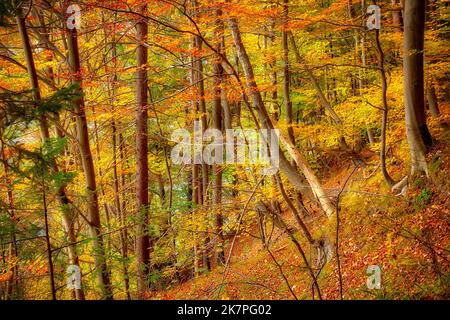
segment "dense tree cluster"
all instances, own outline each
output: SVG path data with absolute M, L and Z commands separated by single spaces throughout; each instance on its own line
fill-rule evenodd
M 373 297 L 365 288 L 364 273 L 368 265 L 383 265 L 387 280 L 380 294 L 390 298 L 443 296 L 448 288 L 448 200 L 449 38 L 449 1 L 395 0 L 238 0 L 151 0 L 1 0 L 0 7 L 0 299 L 83 299 L 210 298 L 257 298 L 260 293 L 275 298 L 311 299 Z M 173 132 L 179 129 L 195 134 L 222 133 L 225 143 L 235 139 L 230 130 L 244 132 L 240 143 L 250 149 L 256 145 L 248 130 L 279 130 L 276 150 L 270 149 L 267 137 L 260 137 L 260 147 L 276 157 L 277 172 L 266 172 L 267 163 L 251 161 L 248 153 L 240 163 L 173 162 Z M 412 287 L 399 276 L 419 278 L 421 291 Z M 234 155 L 239 145 L 224 149 Z M 183 289 L 188 282 L 198 289 Z M 199 146 L 201 153 L 210 140 Z M 241 267 L 244 276 L 236 281 Z

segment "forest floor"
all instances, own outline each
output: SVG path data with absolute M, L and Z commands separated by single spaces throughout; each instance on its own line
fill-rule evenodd
M 449 271 L 449 246 L 450 242 L 449 221 L 450 214 L 448 173 L 450 169 L 450 143 L 449 132 L 434 121 L 430 127 L 436 140 L 433 150 L 428 154 L 431 180 L 418 179 L 411 183 L 405 196 L 397 196 L 387 188 L 378 172 L 372 174 L 373 169 L 379 171 L 377 154 L 366 152 L 370 158 L 365 161 L 371 164 L 354 172 L 341 201 L 341 224 L 339 246 L 344 299 L 431 299 L 448 297 Z M 164 290 L 152 292 L 149 299 L 311 299 L 311 280 L 304 268 L 304 263 L 286 233 L 276 228 L 269 228 L 271 252 L 283 270 L 283 274 L 259 238 L 259 231 L 257 225 L 249 234 L 240 234 L 236 240 L 228 269 L 224 278 L 225 267 L 217 267 L 212 270 L 184 283 L 171 285 Z M 320 273 L 319 282 L 323 299 L 340 299 L 337 263 L 335 256 Z M 355 167 L 351 161 L 335 162 L 324 182 L 325 188 L 338 192 Z M 336 232 L 336 219 L 328 221 L 316 211 L 309 219 L 318 220 L 320 227 L 312 230 L 313 235 L 326 234 L 335 240 Z M 381 266 L 381 289 L 368 290 L 366 269 L 370 265 Z M 389 164 L 392 176 L 399 180 L 407 170 L 407 165 L 402 161 L 391 160 Z M 443 108 L 441 121 L 449 121 L 450 115 L 448 106 Z M 298 231 L 297 237 L 308 253 L 311 249 Z M 296 223 L 286 210 L 282 215 L 292 226 Z M 391 158 L 401 157 L 402 153 L 393 147 Z M 284 276 L 288 280 L 292 293 L 288 288 Z M 371 190 L 381 190 L 374 194 Z

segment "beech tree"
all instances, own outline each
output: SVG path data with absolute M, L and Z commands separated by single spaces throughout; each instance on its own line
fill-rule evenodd
M 418 0 L 412 0 L 410 1 L 405 1 L 404 32 L 403 62 L 404 74 L 404 95 L 405 105 L 406 131 L 409 145 L 411 160 L 411 174 L 428 174 L 426 158 L 427 149 L 431 147 L 432 143 L 432 138 L 426 122 L 424 86 L 424 40 L 425 24 L 426 2 Z

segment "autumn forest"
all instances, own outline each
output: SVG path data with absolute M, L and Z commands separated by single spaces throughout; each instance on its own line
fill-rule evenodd
M 0 0 L 0 300 L 266 300 L 445 299 L 449 296 L 450 263 L 449 197 L 450 147 L 450 0 L 6 0 Z

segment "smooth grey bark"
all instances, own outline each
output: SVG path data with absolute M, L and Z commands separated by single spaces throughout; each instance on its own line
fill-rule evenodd
M 426 121 L 424 91 L 424 38 L 425 22 L 426 2 L 422 0 L 409 0 L 405 1 L 404 26 L 404 53 L 403 61 L 404 83 L 404 94 L 406 125 L 406 130 L 411 159 L 411 175 L 420 174 L 424 174 L 428 175 L 427 163 L 425 158 L 427 150 L 432 144 L 432 138 L 427 126 Z
M 253 104 L 257 109 L 260 118 L 262 123 L 262 127 L 269 130 L 274 128 L 272 122 L 265 106 L 260 92 L 255 80 L 254 72 L 242 40 L 238 24 L 235 18 L 230 18 L 229 23 L 237 53 L 242 66 L 246 81 L 247 87 L 252 99 Z M 319 202 L 326 215 L 330 218 L 335 212 L 330 200 L 317 177 L 309 167 L 305 158 L 297 149 L 293 143 L 281 133 L 280 140 L 285 146 L 288 152 L 295 161 L 298 167 L 304 174 L 313 193 Z M 297 171 L 288 161 L 280 149 L 279 158 L 279 162 L 280 168 L 294 186 L 300 190 L 304 189 L 307 186 Z

